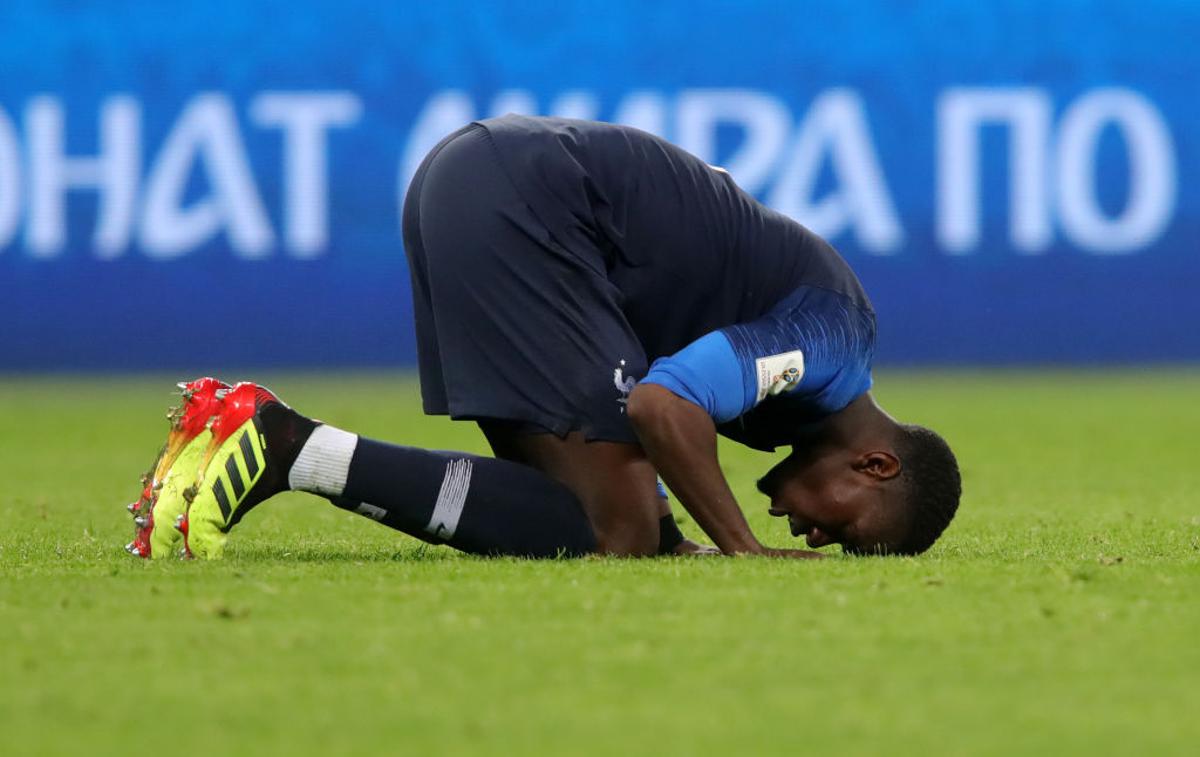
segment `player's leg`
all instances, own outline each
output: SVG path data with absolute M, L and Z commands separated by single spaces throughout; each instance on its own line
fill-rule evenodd
M 596 535 L 598 550 L 619 555 L 644 556 L 657 554 L 659 545 L 659 524 L 661 499 L 658 495 L 656 473 L 641 450 L 634 445 L 601 441 L 585 442 L 582 433 L 574 432 L 561 439 L 551 434 L 525 435 L 517 438 L 525 456 L 540 470 L 565 485 L 578 497 Z
M 255 491 L 221 509 L 202 485 L 197 513 L 207 515 L 202 521 L 188 521 L 189 543 L 196 552 L 208 534 L 219 552 L 220 535 L 257 502 L 284 487 L 310 491 L 418 537 L 479 553 L 545 556 L 559 553 L 578 554 L 591 550 L 595 540 L 577 501 L 562 484 L 516 463 L 389 445 L 309 422 L 303 445 L 294 451 L 289 443 L 274 468 L 286 472 L 282 481 Z M 530 241 L 514 224 L 506 209 L 522 208 L 479 127 L 468 126 L 441 141 L 419 167 L 404 203 L 403 234 L 411 273 L 423 403 L 427 414 L 463 414 L 462 399 L 482 395 L 496 380 L 497 367 L 512 350 L 486 331 L 503 311 L 485 301 L 487 296 L 513 306 L 520 305 L 512 295 L 530 282 L 508 275 L 496 253 L 514 250 Z M 529 364 L 508 362 L 507 387 L 518 384 Z M 447 362 L 459 381 L 452 385 L 447 379 Z M 541 329 L 535 326 L 527 336 L 537 341 Z M 292 418 L 292 427 L 305 428 L 305 423 Z M 269 431 L 290 439 L 288 430 Z
M 479 419 L 498 457 L 533 467 L 567 486 L 579 498 L 606 551 L 623 554 L 654 554 L 659 546 L 659 520 L 669 512 L 657 493 L 656 478 L 623 414 L 623 399 L 634 377 L 646 370 L 644 352 L 621 310 L 618 291 L 605 274 L 613 249 L 595 240 L 556 233 L 544 224 L 543 212 L 555 213 L 555 208 L 533 207 L 501 167 L 496 147 L 485 129 L 474 127 L 461 132 L 435 152 L 409 194 L 413 210 L 406 232 L 406 249 L 419 258 L 413 269 L 428 289 L 433 316 L 421 330 L 439 347 L 436 386 L 425 387 L 428 371 L 422 365 L 422 391 L 446 397 L 445 407 L 433 409 L 460 418 Z M 549 433 L 521 433 L 532 427 Z
M 310 492 L 418 538 L 477 554 L 537 557 L 576 556 L 594 551 L 595 538 L 577 499 L 565 486 L 531 468 L 503 460 L 389 444 L 360 437 L 301 416 L 261 386 L 245 383 L 231 389 L 213 419 L 205 450 L 189 458 L 188 487 L 166 487 L 162 491 L 173 497 L 177 488 L 188 505 L 179 525 L 191 555 L 210 559 L 221 555 L 227 534 L 252 508 L 279 492 L 291 489 Z M 169 528 L 170 524 L 157 523 L 155 529 Z
M 480 426 L 497 456 L 533 467 L 567 486 L 579 499 L 596 535 L 598 552 L 625 555 L 671 554 L 685 541 L 674 521 L 668 502 L 658 490 L 656 473 L 638 445 L 600 441 L 586 442 L 582 433 L 570 433 L 564 439 L 549 433 L 532 432 L 525 424 L 482 421 Z
M 337 505 L 429 542 L 447 545 L 472 554 L 532 557 L 580 556 L 595 551 L 595 536 L 578 500 L 567 487 L 532 468 L 509 461 L 454 452 L 428 450 L 385 443 L 322 425 L 317 427 L 289 471 L 289 488 L 326 496 Z

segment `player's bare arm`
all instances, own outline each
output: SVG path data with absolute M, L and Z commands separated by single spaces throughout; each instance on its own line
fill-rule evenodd
M 724 554 L 770 554 L 783 556 L 820 557 L 819 553 L 797 550 L 769 550 L 760 543 L 751 530 L 720 468 L 717 454 L 716 429 L 712 419 L 702 408 L 656 384 L 641 384 L 631 392 L 628 407 L 630 419 L 651 461 L 683 505 Z

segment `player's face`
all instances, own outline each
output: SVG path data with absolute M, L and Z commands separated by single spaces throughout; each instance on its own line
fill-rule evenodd
M 788 518 L 793 536 L 804 536 L 810 549 L 837 543 L 850 551 L 871 553 L 884 545 L 897 543 L 902 536 L 900 519 L 888 516 L 895 510 L 895 499 L 901 495 L 898 484 L 899 462 L 891 451 L 853 452 L 846 450 L 825 450 L 818 454 L 795 451 L 772 469 L 758 483 L 759 490 L 771 498 L 770 515 Z

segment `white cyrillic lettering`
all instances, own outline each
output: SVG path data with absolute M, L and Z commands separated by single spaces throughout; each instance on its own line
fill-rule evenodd
M 0 109 L 0 253 L 8 245 L 15 233 L 20 219 L 21 201 L 21 156 L 15 128 L 3 109 Z
M 510 113 L 526 115 L 538 115 L 537 100 L 529 90 L 514 89 L 501 91 L 493 98 L 488 112 L 490 117 L 499 117 Z
M 862 247 L 873 254 L 892 254 L 901 246 L 904 236 L 873 146 L 863 104 L 857 94 L 847 89 L 834 89 L 821 94 L 813 104 L 799 129 L 786 165 L 769 196 L 770 205 L 806 224 L 823 236 L 832 237 L 851 226 Z M 839 188 L 814 204 L 813 197 L 823 158 L 828 153 Z
M 1118 254 L 1131 252 L 1151 244 L 1165 230 L 1174 209 L 1176 186 L 1173 142 L 1168 129 L 1157 109 L 1141 95 L 1126 89 L 1106 88 L 1090 92 L 1073 103 L 1064 114 L 1059 131 L 1057 165 L 1059 210 L 1064 231 L 1079 246 L 1098 254 Z M 1095 191 L 1095 161 L 1099 138 L 1104 127 L 1110 124 L 1118 129 L 1128 150 L 1130 183 L 1127 202 L 1121 213 L 1114 218 L 1107 217 L 1097 201 Z
M 949 253 L 966 254 L 980 243 L 980 180 L 979 129 L 986 123 L 1004 124 L 1010 128 L 1009 151 L 1010 233 L 1013 244 L 1020 252 L 1035 253 L 1044 250 L 1052 241 L 1053 233 L 1047 197 L 1047 153 L 1051 114 L 1051 101 L 1042 90 L 1031 88 L 950 89 L 938 99 L 937 224 L 939 241 Z
M 99 257 L 112 259 L 126 250 L 132 232 L 140 166 L 140 110 L 135 100 L 120 95 L 106 100 L 101 110 L 100 153 L 94 157 L 69 157 L 65 155 L 64 115 L 60 102 L 53 97 L 41 96 L 31 100 L 26 112 L 26 136 L 29 148 L 29 199 L 26 243 L 34 256 L 43 258 L 56 256 L 66 244 L 65 194 L 68 189 L 97 189 L 100 199 L 93 242 Z
M 596 120 L 599 116 L 599 104 L 594 94 L 581 90 L 576 90 L 563 93 L 554 99 L 549 110 L 549 114 L 557 117 L 588 120 Z
M 232 106 L 224 95 L 209 93 L 196 96 L 189 104 L 168 137 L 149 175 L 140 231 L 141 244 L 150 256 L 160 258 L 176 257 L 203 243 L 223 228 L 228 232 L 232 249 L 243 258 L 260 258 L 269 254 L 274 236 L 250 170 Z M 211 189 L 210 195 L 186 209 L 181 207 L 192 166 L 198 162 L 202 164 Z
M 350 92 L 308 92 L 294 93 L 268 92 L 258 96 L 250 108 L 251 117 L 261 126 L 281 128 L 284 132 L 285 240 L 294 258 L 312 258 L 320 255 L 328 240 L 327 160 L 326 130 L 351 126 L 359 119 L 362 111 L 360 100 Z
M 678 145 L 711 164 L 721 163 L 747 192 L 758 193 L 768 181 L 784 150 L 791 124 L 790 112 L 777 98 L 758 91 L 737 89 L 685 90 L 677 100 L 676 133 Z M 717 124 L 729 124 L 741 127 L 745 135 L 738 150 L 726 159 L 717 155 Z

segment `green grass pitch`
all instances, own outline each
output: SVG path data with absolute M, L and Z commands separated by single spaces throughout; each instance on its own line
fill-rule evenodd
M 933 552 L 918 559 L 831 559 L 820 563 L 728 558 L 539 562 L 474 559 L 422 544 L 305 495 L 286 495 L 261 506 L 233 533 L 227 559 L 218 563 L 142 563 L 121 550 L 131 533 L 125 506 L 163 436 L 172 378 L 0 379 L 0 751 L 6 754 L 83 754 L 830 753 L 873 754 L 1192 753 L 1200 734 L 1200 372 L 1148 369 L 1122 372 L 881 373 L 876 394 L 893 413 L 943 430 L 963 464 L 966 493 L 959 518 Z M 472 426 L 420 415 L 414 382 L 404 375 L 292 375 L 263 378 L 296 408 L 351 430 L 401 443 L 483 452 L 482 438 Z M 772 457 L 725 445 L 722 462 L 755 530 L 770 544 L 795 544 L 752 487 Z

